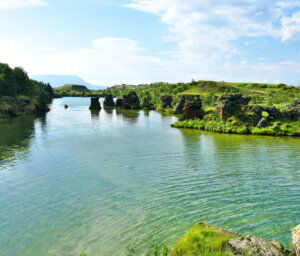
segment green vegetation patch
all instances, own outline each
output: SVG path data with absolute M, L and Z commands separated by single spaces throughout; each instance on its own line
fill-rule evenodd
M 229 232 L 221 229 L 214 226 L 205 225 L 204 223 L 200 223 L 193 226 L 188 232 L 188 233 L 181 238 L 174 247 L 170 255 L 173 256 L 194 256 L 198 255 L 205 256 L 231 256 L 231 254 L 224 251 L 225 246 L 227 242 L 231 239 L 235 237 L 234 233 Z

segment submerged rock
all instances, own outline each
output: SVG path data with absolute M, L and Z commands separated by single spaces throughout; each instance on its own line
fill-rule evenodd
M 161 98 L 161 107 L 164 108 L 172 108 L 172 103 L 173 99 L 172 96 L 167 95 L 163 95 Z
M 183 119 L 187 119 L 185 120 L 192 119 L 201 119 L 203 118 L 202 101 L 199 95 L 190 95 L 185 97 L 185 102 L 183 110 Z
M 176 105 L 174 110 L 174 114 L 183 114 L 184 105 L 185 105 L 186 96 L 185 95 L 181 95 L 180 94 L 179 99 Z
M 92 97 L 91 99 L 91 103 L 89 109 L 94 110 L 101 109 L 101 106 L 99 101 L 99 97 Z
M 292 242 L 292 248 L 294 251 L 296 255 L 296 256 L 300 256 L 300 225 L 299 225 L 293 229 L 292 230 L 291 234 Z
M 106 108 L 113 108 L 117 105 L 116 104 L 113 99 L 113 97 L 110 93 L 109 95 L 106 95 L 103 103 L 103 107 Z

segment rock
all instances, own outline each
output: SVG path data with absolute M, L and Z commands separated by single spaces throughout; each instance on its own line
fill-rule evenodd
M 141 103 L 143 109 L 148 110 L 153 110 L 154 108 L 154 106 L 151 102 L 151 98 L 152 97 L 148 96 L 144 98 L 143 97 L 142 103 L 142 105 Z
M 163 95 L 161 98 L 161 104 L 162 108 L 172 108 L 172 100 L 173 102 L 172 96 L 167 95 Z
M 103 107 L 106 108 L 113 108 L 117 105 L 116 104 L 113 99 L 113 97 L 110 93 L 109 95 L 106 95 L 103 103 Z
M 186 96 L 185 95 L 181 95 L 180 94 L 179 99 L 176 105 L 174 110 L 174 114 L 183 114 L 184 105 L 185 105 Z
M 293 254 L 288 250 L 283 247 L 278 241 L 274 241 L 270 242 L 264 239 L 262 239 L 252 235 L 247 235 L 249 236 L 239 236 L 228 241 L 228 242 L 225 247 L 225 251 L 234 255 L 247 255 L 245 254 L 252 256 L 292 256 Z
M 257 125 L 258 128 L 261 128 L 269 126 L 269 122 L 268 118 L 263 117 L 259 122 Z
M 183 112 L 183 119 L 189 120 L 190 119 L 201 119 L 203 118 L 202 101 L 199 95 L 189 95 L 191 96 L 186 96 L 185 101 Z
M 300 106 L 298 107 L 293 107 L 287 110 L 287 118 L 289 118 L 289 120 L 294 121 L 299 121 L 300 119 Z
M 124 103 L 123 99 L 117 99 L 116 102 L 116 108 L 118 108 L 122 109 L 124 107 Z
M 132 91 L 130 92 L 126 95 L 123 96 L 123 108 L 126 109 L 140 109 L 140 102 L 138 97 L 136 93 L 137 92 Z
M 101 106 L 99 101 L 99 97 L 92 97 L 91 99 L 91 103 L 89 109 L 94 110 L 101 109 Z
M 300 225 L 298 225 L 298 226 L 293 229 L 292 229 L 291 233 L 292 243 L 292 248 L 294 251 L 296 255 L 296 256 L 300 256 Z
M 227 95 L 222 95 L 219 99 L 219 101 L 217 102 L 215 111 L 217 115 L 218 115 L 220 119 L 224 120 L 236 114 L 241 112 L 242 105 L 243 106 L 247 106 L 251 99 L 251 97 L 245 96 L 245 97 L 241 94 L 225 94 Z
M 291 107 L 300 107 L 300 98 L 296 99 L 292 104 Z

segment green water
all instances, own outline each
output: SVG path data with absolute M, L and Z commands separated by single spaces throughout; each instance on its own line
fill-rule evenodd
M 290 239 L 290 229 L 300 223 L 300 138 L 282 138 L 204 133 L 199 131 L 174 129 L 169 126 L 177 118 L 163 115 L 156 112 L 103 110 L 91 113 L 88 109 L 89 98 L 65 98 L 54 100 L 50 112 L 44 117 L 24 117 L 8 121 L 0 127 L 0 255 L 11 256 L 71 255 L 78 256 L 81 251 L 91 256 L 148 255 L 156 241 L 166 243 L 169 247 L 195 223 L 202 221 L 222 226 L 244 234 L 251 233 L 269 239 L 278 239 L 289 247 Z M 64 104 L 68 104 L 69 108 L 64 110 Z

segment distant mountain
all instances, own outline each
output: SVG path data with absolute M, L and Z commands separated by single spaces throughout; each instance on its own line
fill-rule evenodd
M 35 80 L 44 82 L 45 83 L 50 83 L 52 87 L 58 87 L 62 86 L 66 84 L 70 84 L 83 85 L 87 87 L 88 89 L 93 90 L 105 89 L 108 87 L 104 86 L 99 86 L 90 84 L 85 81 L 81 78 L 75 75 L 34 75 L 30 76 L 30 78 Z
M 71 91 L 84 92 L 88 91 L 88 88 L 86 86 L 82 85 L 70 84 L 66 84 L 66 85 L 59 87 L 54 88 L 56 92 L 57 91 L 64 91 L 69 92 Z

